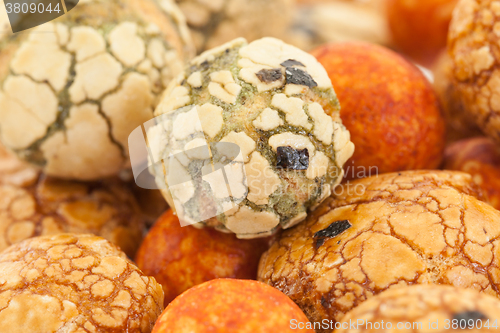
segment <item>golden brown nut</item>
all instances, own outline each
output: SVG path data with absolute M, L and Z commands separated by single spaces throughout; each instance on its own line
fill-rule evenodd
M 14 333 L 83 332 L 139 332 L 149 333 L 163 308 L 163 293 L 160 285 L 151 277 L 145 276 L 118 248 L 102 238 L 91 235 L 62 234 L 55 236 L 45 236 L 26 240 L 10 247 L 0 254 L 0 331 Z
M 126 184 L 116 179 L 110 179 L 99 182 L 89 183 L 62 180 L 41 175 L 38 170 L 20 161 L 0 147 L 0 251 L 10 245 L 30 237 L 68 232 L 75 233 L 92 233 L 105 238 L 117 245 L 132 258 L 142 239 L 144 220 L 139 211 L 136 201 Z
M 461 97 L 456 88 L 456 85 L 452 75 L 452 61 L 447 53 L 443 52 L 437 60 L 433 69 L 434 79 L 434 88 L 440 100 L 446 121 L 446 131 L 447 141 L 455 141 L 464 138 L 480 135 L 481 132 L 475 123 L 473 118 L 465 109 L 461 101 Z
M 439 167 L 442 160 L 445 141 L 445 124 L 437 97 L 431 85 L 420 70 L 401 56 L 390 50 L 376 45 L 358 42 L 325 44 L 311 52 L 325 68 L 335 85 L 335 89 L 342 107 L 341 112 L 342 121 L 351 133 L 353 142 L 356 148 L 353 156 L 344 166 L 347 178 L 351 179 L 365 177 L 369 175 L 405 170 L 432 169 Z
M 449 286 L 437 285 L 419 285 L 386 291 L 368 300 L 348 313 L 338 324 L 337 333 L 385 332 L 404 331 L 419 333 L 428 332 L 442 333 L 464 329 L 468 332 L 488 332 L 497 331 L 500 320 L 500 301 L 493 297 L 468 289 L 462 289 Z M 356 326 L 348 327 L 351 322 L 356 322 Z
M 489 205 L 477 199 L 483 196 L 468 174 L 449 171 L 409 171 L 361 179 L 350 183 L 336 197 L 332 197 L 310 214 L 306 221 L 291 230 L 284 231 L 262 258 L 259 267 L 259 279 L 281 290 L 293 299 L 303 310 L 311 321 L 320 321 L 324 319 L 339 321 L 345 313 L 372 296 L 390 288 L 416 284 L 436 283 L 476 289 L 491 295 L 500 296 L 500 259 L 496 254 L 500 249 L 500 212 Z
M 447 147 L 445 151 L 445 158 L 443 166 L 444 169 L 462 171 L 471 174 L 475 182 L 481 186 L 488 195 L 488 202 L 492 204 L 496 209 L 500 209 L 500 151 L 494 142 L 490 139 L 482 137 L 466 139 L 454 143 Z
M 269 36 L 281 38 L 290 21 L 294 0 L 175 0 L 186 17 L 198 53 L 218 46 L 239 37 L 244 37 L 250 42 L 260 38 Z
M 145 220 L 147 227 L 151 227 L 154 223 L 169 207 L 160 190 L 156 190 L 146 189 L 137 186 L 135 182 L 130 182 L 129 184 L 132 192 L 137 201 L 141 212 Z
M 160 218 L 146 236 L 137 253 L 135 260 L 138 266 L 144 273 L 154 277 L 158 282 L 162 284 L 165 295 L 165 306 L 176 297 L 186 290 L 201 283 L 218 278 L 256 279 L 258 262 L 262 254 L 268 247 L 268 239 L 239 240 L 232 234 L 225 234 L 209 228 L 199 229 L 192 226 L 181 227 L 179 220 L 170 209 L 164 214 Z
M 500 71 L 499 67 L 500 57 L 498 45 L 500 38 L 500 5 L 499 1 L 483 0 L 460 0 L 454 11 L 448 37 L 448 52 L 452 60 L 452 68 L 453 78 L 456 82 L 456 89 L 466 110 L 475 120 L 480 129 L 488 136 L 500 144 Z
M 257 281 L 229 279 L 217 279 L 201 284 L 190 289 L 174 300 L 164 311 L 155 325 L 152 333 L 191 333 L 195 332 L 202 333 L 273 333 L 277 332 L 284 333 L 304 332 L 313 333 L 312 329 L 303 326 L 299 328 L 298 323 L 304 324 L 309 323 L 303 312 L 285 295 L 277 290 Z M 297 327 L 292 326 L 296 323 Z
M 14 35 L 0 43 L 0 138 L 5 146 L 27 161 L 42 167 L 47 174 L 61 178 L 81 180 L 97 180 L 103 177 L 116 175 L 130 167 L 128 152 L 128 136 L 132 130 L 151 118 L 159 96 L 168 83 L 181 69 L 192 48 L 183 15 L 172 0 L 92 0 L 79 3 L 78 8 L 54 20 L 23 33 Z
M 387 0 L 387 18 L 392 38 L 396 47 L 416 61 L 424 65 L 431 65 L 438 55 L 446 46 L 446 40 L 449 26 L 453 10 L 458 0 L 420 0 L 416 1 L 398 0 Z

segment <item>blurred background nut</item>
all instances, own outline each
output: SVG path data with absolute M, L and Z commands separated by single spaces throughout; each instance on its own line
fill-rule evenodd
M 162 215 L 146 236 L 137 253 L 135 260 L 138 266 L 145 274 L 153 276 L 163 287 L 166 305 L 187 289 L 212 279 L 221 278 L 256 279 L 258 263 L 261 255 L 268 247 L 268 239 L 242 240 L 237 239 L 233 234 L 225 234 L 209 228 L 199 229 L 192 226 L 181 227 L 179 220 L 171 209 Z
M 465 109 L 475 120 L 480 129 L 488 136 L 500 144 L 500 70 L 498 66 L 500 59 L 499 46 L 500 32 L 500 5 L 499 1 L 473 0 L 460 0 L 454 10 L 448 37 L 448 50 L 452 63 L 452 76 L 455 83 L 455 88 Z
M 102 238 L 91 235 L 60 234 L 55 236 L 46 236 L 29 239 L 10 247 L 0 254 L 0 298 L 2 306 L 0 312 L 0 329 L 4 332 L 18 333 L 35 332 L 132 332 L 149 333 L 163 308 L 163 293 L 161 287 L 153 278 L 145 276 L 118 248 Z
M 490 139 L 483 137 L 478 137 L 461 140 L 454 143 L 447 147 L 445 151 L 445 157 L 443 167 L 445 169 L 462 171 L 471 174 L 474 181 L 484 189 L 488 196 L 488 200 L 496 209 L 500 209 L 500 152 L 497 145 Z
M 353 157 L 345 164 L 346 178 L 351 179 L 382 173 L 406 170 L 437 168 L 441 163 L 444 146 L 445 132 L 445 125 L 438 101 L 430 83 L 418 69 L 399 55 L 378 45 L 356 42 L 323 45 L 311 52 L 325 68 L 335 85 L 335 90 L 341 104 L 341 119 L 351 134 L 353 142 L 356 148 Z
M 135 181 L 130 181 L 128 184 L 136 200 L 145 221 L 147 228 L 151 227 L 155 222 L 169 207 L 165 199 L 159 190 L 144 189 L 136 185 Z
M 243 37 L 250 41 L 269 36 L 281 38 L 290 22 L 294 0 L 179 0 L 175 0 L 186 17 L 198 53 L 215 47 L 239 37 Z
M 500 249 L 500 212 L 477 198 L 483 198 L 481 191 L 468 174 L 449 171 L 407 171 L 356 180 L 347 184 L 346 188 L 360 186 L 364 191 L 346 191 L 328 199 L 309 215 L 305 222 L 280 234 L 276 241 L 262 257 L 259 267 L 259 280 L 279 289 L 293 299 L 312 321 L 331 320 L 340 321 L 345 314 L 369 298 L 386 290 L 416 284 L 445 284 L 474 289 L 497 297 L 500 284 L 500 260 L 496 254 Z
M 30 237 L 68 232 L 75 233 L 91 233 L 104 237 L 120 247 L 124 252 L 133 257 L 142 239 L 144 219 L 141 215 L 135 199 L 126 184 L 116 179 L 111 179 L 89 183 L 62 180 L 42 175 L 38 170 L 21 162 L 14 156 L 0 148 L 0 251 L 13 244 Z
M 160 317 L 154 327 L 153 333 L 189 333 L 193 332 L 202 333 L 214 332 L 219 333 L 249 333 L 254 332 L 265 333 L 284 332 L 282 333 L 303 332 L 314 333 L 312 329 L 293 327 L 291 323 L 300 323 L 305 326 L 309 322 L 303 312 L 285 295 L 279 291 L 264 284 L 256 281 L 229 279 L 216 279 L 191 288 L 170 303 Z
M 41 166 L 48 175 L 79 180 L 93 180 L 114 175 L 129 167 L 128 146 L 128 136 L 132 130 L 151 118 L 159 95 L 170 81 L 182 68 L 185 59 L 191 55 L 192 48 L 187 27 L 181 12 L 170 0 L 98 0 L 79 3 L 78 8 L 55 20 L 21 34 L 10 37 L 0 44 L 0 138 L 6 146 L 28 162 Z
M 308 0 L 299 2 L 294 8 L 293 22 L 287 30 L 286 41 L 304 50 L 309 50 L 322 44 L 329 42 L 362 41 L 385 45 L 390 45 L 390 37 L 385 16 L 383 5 L 384 0 L 369 0 L 365 1 L 359 0 Z
M 433 66 L 434 82 L 434 88 L 441 103 L 442 108 L 446 121 L 446 133 L 447 141 L 451 142 L 459 140 L 463 138 L 471 137 L 481 135 L 481 131 L 475 123 L 471 114 L 467 112 L 461 100 L 460 94 L 456 87 L 452 71 L 453 69 L 453 64 L 447 52 L 442 52 Z
M 427 66 L 431 65 L 441 51 L 445 49 L 449 25 L 451 20 L 453 10 L 458 0 L 387 0 L 387 17 L 390 30 L 391 36 L 396 48 L 415 61 L 423 65 Z
M 441 285 L 418 285 L 409 287 L 386 291 L 366 301 L 348 313 L 342 318 L 342 322 L 353 322 L 364 321 L 366 325 L 361 325 L 359 329 L 345 328 L 336 329 L 336 333 L 386 332 L 405 331 L 421 333 L 430 331 L 440 333 L 452 331 L 485 332 L 496 331 L 500 320 L 500 302 L 497 298 L 470 290 Z

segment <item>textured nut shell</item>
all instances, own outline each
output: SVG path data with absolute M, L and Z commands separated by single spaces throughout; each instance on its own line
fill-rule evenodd
M 425 65 L 430 65 L 436 58 L 443 49 L 445 49 L 449 24 L 451 20 L 452 12 L 458 0 L 424 0 L 416 1 L 394 0 L 387 0 L 387 17 L 392 39 L 396 47 L 416 61 Z
M 332 197 L 310 214 L 305 222 L 290 230 L 286 230 L 263 256 L 259 266 L 259 279 L 281 290 L 295 301 L 304 311 L 311 321 L 331 320 L 338 321 L 349 311 L 370 297 L 385 290 L 415 284 L 439 283 L 474 289 L 496 296 L 500 280 L 500 264 L 497 254 L 500 247 L 500 212 L 475 197 L 481 197 L 481 193 L 468 174 L 449 171 L 411 171 L 399 173 L 387 174 L 354 181 L 345 186 L 337 199 Z M 341 234 L 318 243 L 312 235 L 339 220 L 348 220 L 353 226 Z
M 144 219 L 132 194 L 125 184 L 117 179 L 110 179 L 99 182 L 89 183 L 62 180 L 41 175 L 38 170 L 20 161 L 14 156 L 0 147 L 0 195 L 2 199 L 0 203 L 0 251 L 13 244 L 30 237 L 63 233 L 91 233 L 105 238 L 117 245 L 129 256 L 133 257 L 142 239 Z
M 145 276 L 118 248 L 102 238 L 91 235 L 62 234 L 55 236 L 44 236 L 27 240 L 10 247 L 0 255 L 0 298 L 2 306 L 0 312 L 0 330 L 14 333 L 37 332 L 145 332 L 150 332 L 163 307 L 163 293 L 161 287 L 153 278 Z
M 436 62 L 433 69 L 434 77 L 434 87 L 441 103 L 442 109 L 444 113 L 446 121 L 446 131 L 447 141 L 455 141 L 466 137 L 479 136 L 481 132 L 475 123 L 473 117 L 467 112 L 462 103 L 461 97 L 456 88 L 456 84 L 453 79 L 452 68 L 453 70 L 451 59 L 447 53 L 443 52 Z
M 200 0 L 175 0 L 185 15 L 198 53 L 218 46 L 238 37 L 243 37 L 251 41 L 268 36 L 281 38 L 291 19 L 294 0 L 216 0 L 212 1 Z
M 500 144 L 500 92 L 499 88 L 500 71 L 498 67 L 500 56 L 500 51 L 498 42 L 500 37 L 500 7 L 497 1 L 486 0 L 482 1 L 470 0 L 460 0 L 454 11 L 448 37 L 448 49 L 452 62 L 452 72 L 456 90 L 466 111 L 474 118 L 476 123 L 485 134 Z
M 342 323 L 362 319 L 373 324 L 384 322 L 383 328 L 376 329 L 364 326 L 358 330 L 350 329 L 337 329 L 336 333 L 361 332 L 394 332 L 386 328 L 390 322 L 396 328 L 398 322 L 419 323 L 420 329 L 415 328 L 412 332 L 418 333 L 423 332 L 429 332 L 429 327 L 433 327 L 432 332 L 442 333 L 450 331 L 454 316 L 461 313 L 472 311 L 477 311 L 485 316 L 482 325 L 475 321 L 472 329 L 466 329 L 470 332 L 490 332 L 496 330 L 493 322 L 500 322 L 500 301 L 496 298 L 468 289 L 463 289 L 441 285 L 419 285 L 386 291 L 368 300 L 342 317 Z M 488 319 L 490 328 L 484 327 Z M 462 327 L 471 325 L 462 322 Z M 450 328 L 445 329 L 447 323 Z M 429 325 L 434 322 L 434 326 Z
M 157 99 L 172 78 L 178 74 L 185 60 L 191 56 L 193 49 L 183 16 L 172 0 L 134 0 L 114 1 L 93 0 L 80 3 L 77 10 L 27 32 L 4 40 L 0 45 L 0 138 L 7 147 L 29 162 L 43 167 L 47 174 L 63 178 L 81 180 L 94 180 L 114 175 L 130 167 L 128 152 L 128 136 L 133 129 L 152 118 Z
M 500 153 L 496 144 L 490 139 L 482 137 L 483 138 L 473 138 L 461 140 L 454 143 L 447 147 L 445 151 L 445 157 L 443 167 L 445 169 L 461 171 L 471 174 L 473 179 L 487 194 L 488 200 L 496 209 L 500 209 Z
M 177 333 L 200 332 L 229 333 L 245 333 L 260 332 L 264 333 L 279 332 L 313 332 L 313 330 L 303 329 L 292 329 L 290 322 L 294 319 L 298 322 L 306 324 L 308 320 L 300 309 L 285 295 L 275 289 L 256 281 L 228 279 L 218 279 L 201 284 L 190 289 L 178 297 L 167 307 L 158 320 L 153 330 L 154 333 Z
M 179 220 L 171 210 L 162 215 L 146 236 L 137 253 L 135 261 L 140 269 L 146 274 L 154 277 L 158 283 L 162 284 L 165 296 L 165 306 L 176 297 L 189 288 L 207 281 L 219 278 L 256 279 L 258 263 L 261 255 L 268 247 L 268 239 L 240 240 L 232 234 L 226 234 L 208 228 L 198 229 L 191 226 L 181 227 Z
M 236 234 L 241 238 L 267 237 L 280 227 L 289 228 L 305 219 L 307 209 L 319 204 L 342 179 L 342 166 L 355 150 L 349 133 L 340 121 L 338 101 L 327 73 L 313 56 L 277 39 L 268 37 L 249 43 L 240 38 L 205 52 L 191 61 L 182 74 L 170 84 L 155 112 L 157 123 L 146 132 L 158 186 L 170 185 L 163 192 L 170 206 L 176 209 L 182 221 L 212 226 Z M 206 156 L 188 156 L 194 147 L 216 146 L 220 142 L 227 142 L 240 147 L 239 157 L 231 160 L 232 174 L 228 179 L 211 180 L 215 172 L 208 175 L 200 171 L 201 165 L 219 163 L 228 169 L 227 161 Z M 285 146 L 298 150 L 308 149 L 308 170 L 284 169 L 277 165 L 278 147 Z M 204 212 L 214 212 L 208 218 L 200 212 L 199 207 L 204 207 Z M 184 179 L 180 185 L 172 182 L 178 179 Z M 231 196 L 227 189 L 225 185 L 231 186 Z M 216 156 L 227 155 L 211 152 Z
M 359 177 L 357 172 L 364 172 L 363 177 L 372 172 L 384 173 L 404 170 L 431 169 L 439 167 L 444 149 L 445 127 L 438 100 L 429 82 L 417 68 L 402 57 L 392 51 L 376 45 L 357 42 L 329 44 L 311 51 L 328 72 L 335 85 L 335 90 L 342 104 L 341 116 L 344 124 L 352 134 L 352 140 L 356 147 L 353 157 L 346 164 L 346 177 L 351 179 Z

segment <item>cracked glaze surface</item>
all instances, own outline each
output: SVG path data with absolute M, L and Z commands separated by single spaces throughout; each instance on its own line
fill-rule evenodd
M 380 323 L 384 322 L 384 328 L 375 329 L 366 326 L 358 330 L 352 329 L 337 329 L 336 333 L 387 332 L 395 332 L 387 328 L 388 323 L 391 323 L 393 328 L 397 327 L 398 322 L 410 322 L 414 328 L 411 332 L 420 333 L 432 331 L 438 333 L 449 332 L 452 328 L 454 318 L 458 321 L 458 327 L 470 327 L 467 332 L 487 332 L 496 331 L 500 317 L 500 301 L 493 297 L 468 289 L 463 289 L 440 285 L 419 285 L 386 291 L 370 299 L 351 311 L 343 318 L 342 322 L 356 321 L 361 318 L 367 322 L 371 322 L 373 327 L 376 322 Z M 412 323 L 422 323 L 419 328 Z M 482 325 L 475 320 L 482 319 Z M 470 318 L 475 323 L 471 326 Z M 449 328 L 445 329 L 448 323 Z M 435 326 L 430 326 L 432 322 Z M 429 331 L 429 327 L 434 328 Z
M 91 235 L 62 234 L 55 236 L 43 236 L 24 241 L 5 250 L 0 256 L 0 330 L 14 333 L 30 331 L 43 332 L 140 332 L 149 333 L 163 308 L 163 293 L 161 287 L 153 278 L 145 276 L 118 248 L 102 238 Z
M 265 38 L 247 44 L 246 40 L 240 38 L 202 54 L 193 60 L 182 74 L 169 85 L 155 113 L 155 123 L 147 131 L 149 147 L 155 166 L 154 171 L 159 185 L 168 184 L 168 189 L 163 191 L 168 202 L 177 212 L 181 220 L 191 224 L 201 222 L 225 231 L 234 232 L 240 238 L 266 237 L 280 226 L 288 228 L 305 219 L 306 210 L 318 204 L 328 196 L 332 188 L 341 181 L 343 174 L 342 166 L 355 150 L 349 132 L 342 124 L 339 113 L 340 106 L 327 73 L 314 57 L 277 39 Z M 291 153 L 279 157 L 291 159 L 278 165 L 280 147 L 286 147 Z M 231 149 L 221 143 L 231 144 L 239 149 L 233 159 L 228 159 Z M 298 161 L 300 150 L 304 156 L 302 162 Z M 216 167 L 221 175 L 211 171 Z M 228 178 L 222 178 L 221 168 Z
M 47 174 L 79 180 L 92 180 L 113 175 L 129 167 L 128 148 L 128 136 L 133 129 L 151 118 L 159 95 L 174 76 L 178 74 L 186 58 L 191 55 L 191 46 L 188 32 L 181 11 L 169 0 L 139 0 L 113 1 L 92 0 L 80 2 L 78 9 L 28 32 L 7 38 L 0 43 L 0 138 L 5 145 L 27 161 L 42 166 Z
M 451 56 L 453 69 L 452 70 L 456 88 L 467 111 L 475 120 L 480 129 L 499 144 L 500 141 L 500 95 L 499 91 L 500 81 L 500 70 L 499 66 L 500 56 L 499 40 L 500 36 L 500 1 L 484 0 L 460 0 L 454 11 L 448 37 L 448 52 Z
M 483 194 L 468 174 L 449 171 L 409 171 L 361 179 L 348 184 L 336 198 L 331 197 L 310 214 L 305 222 L 290 230 L 286 230 L 263 256 L 259 266 L 259 279 L 281 290 L 293 299 L 303 310 L 312 322 L 324 319 L 340 320 L 344 314 L 365 300 L 389 288 L 415 284 L 437 283 L 475 289 L 496 296 L 500 296 L 500 212 L 476 198 L 483 198 Z M 318 238 L 318 232 L 338 221 L 348 221 L 352 226 L 335 237 Z
M 38 170 L 20 161 L 14 156 L 0 147 L 0 251 L 13 244 L 30 237 L 63 233 L 67 232 L 78 233 L 92 233 L 105 238 L 117 245 L 132 258 L 142 239 L 142 231 L 144 220 L 135 199 L 126 184 L 116 179 L 109 179 L 101 182 L 87 183 L 61 180 L 40 175 Z

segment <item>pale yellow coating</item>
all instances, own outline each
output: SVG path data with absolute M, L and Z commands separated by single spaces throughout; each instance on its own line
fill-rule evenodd
M 66 179 L 93 180 L 115 175 L 129 168 L 128 135 L 136 128 L 153 117 L 153 111 L 162 92 L 170 81 L 181 71 L 185 61 L 191 57 L 194 50 L 183 15 L 172 0 L 137 0 L 113 1 L 96 0 L 80 2 L 77 11 L 73 11 L 55 20 L 8 39 L 0 44 L 0 140 L 10 149 L 27 161 L 42 167 L 45 173 Z
M 354 328 L 344 324 L 344 328 L 340 328 L 334 332 L 340 333 L 383 332 L 393 332 L 399 327 L 398 332 L 409 330 L 416 333 L 431 332 L 442 333 L 461 328 L 468 332 L 488 332 L 497 331 L 500 320 L 500 302 L 497 298 L 469 289 L 463 289 L 449 286 L 428 284 L 430 285 L 419 285 L 395 289 L 386 291 L 366 301 L 348 313 L 341 319 L 341 323 L 357 322 L 357 320 L 364 320 L 364 324 Z
M 482 131 L 498 143 L 500 142 L 500 72 L 498 68 L 500 61 L 499 49 L 500 31 L 500 2 L 491 0 L 460 0 L 454 11 L 448 37 L 448 50 L 451 60 L 451 79 L 458 98 L 465 111 L 466 116 L 473 119 Z
M 471 176 L 465 173 L 444 171 L 409 171 L 370 177 L 352 182 L 335 191 L 336 197 L 330 197 L 306 218 L 305 222 L 292 229 L 284 231 L 261 259 L 259 270 L 259 279 L 283 291 L 301 307 L 311 321 L 331 320 L 340 322 L 345 314 L 369 298 L 386 290 L 414 284 L 438 283 L 473 289 L 498 297 L 498 288 L 500 284 L 500 262 L 498 256 L 500 233 L 500 212 L 478 199 L 484 199 L 483 194 L 472 180 Z M 316 233 L 339 221 L 348 221 L 351 226 L 338 235 L 330 236 L 328 232 Z
M 142 239 L 142 234 L 145 221 L 134 197 L 126 184 L 116 179 L 111 179 L 96 183 L 85 183 L 62 180 L 41 175 L 40 171 L 22 162 L 0 146 L 0 194 L 2 198 L 0 202 L 0 251 L 11 245 L 28 238 L 41 235 L 50 235 L 68 232 L 77 233 L 92 233 L 105 238 L 117 245 L 132 258 Z
M 293 6 L 295 1 L 287 0 L 175 0 L 185 15 L 198 52 L 213 48 L 238 37 L 243 37 L 251 41 L 265 36 L 282 37 L 291 20 Z
M 55 236 L 44 236 L 27 240 L 10 247 L 0 255 L 0 330 L 12 332 L 114 332 L 118 331 L 137 332 L 150 332 L 157 318 L 163 309 L 163 288 L 151 277 L 145 276 L 118 248 L 102 238 L 91 235 L 62 234 Z

